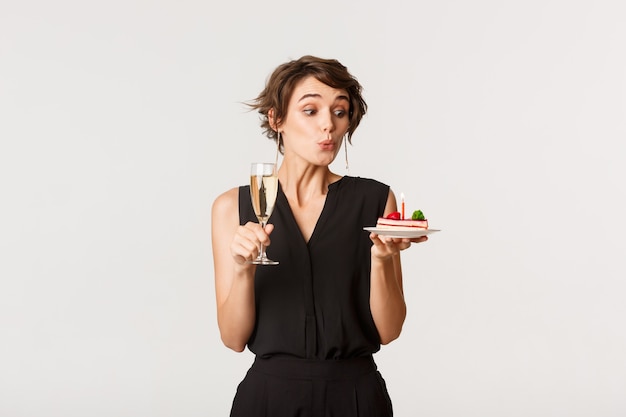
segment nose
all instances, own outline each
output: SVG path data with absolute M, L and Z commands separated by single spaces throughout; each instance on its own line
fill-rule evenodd
M 320 125 L 322 129 L 325 133 L 329 134 L 335 130 L 335 125 L 333 120 L 333 116 L 332 112 L 328 111 L 330 112 L 324 112 L 324 117 L 323 115 L 320 119 Z

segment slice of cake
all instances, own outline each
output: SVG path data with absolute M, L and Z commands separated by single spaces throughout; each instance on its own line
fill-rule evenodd
M 377 228 L 403 231 L 408 230 L 415 230 L 416 228 L 423 229 L 428 229 L 428 222 L 420 209 L 413 212 L 411 219 L 401 219 L 399 212 L 391 213 L 385 217 L 378 218 L 376 226 Z

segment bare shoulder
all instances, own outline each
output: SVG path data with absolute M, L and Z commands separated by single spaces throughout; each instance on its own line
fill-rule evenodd
M 386 215 L 397 210 L 397 203 L 395 195 L 391 188 L 389 188 L 389 191 L 385 209 L 385 211 L 384 215 Z
M 232 236 L 239 225 L 239 193 L 238 188 L 233 188 L 221 194 L 214 200 L 211 213 L 211 233 L 213 242 L 214 250 L 221 247 L 226 243 L 230 243 Z M 216 253 L 221 251 L 217 250 Z
M 234 213 L 238 213 L 239 195 L 239 189 L 235 187 L 221 194 L 214 200 L 212 208 L 213 216 L 217 215 L 223 218 L 225 214 Z

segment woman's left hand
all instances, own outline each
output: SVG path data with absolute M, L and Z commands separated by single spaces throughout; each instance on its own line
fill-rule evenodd
M 420 243 L 428 240 L 428 236 L 423 236 L 416 238 L 397 238 L 379 235 L 373 232 L 369 234 L 373 244 L 371 250 L 372 256 L 382 260 L 388 259 L 402 251 L 410 247 L 412 243 Z

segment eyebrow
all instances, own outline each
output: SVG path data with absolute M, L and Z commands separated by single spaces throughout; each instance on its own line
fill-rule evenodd
M 308 94 L 304 94 L 298 101 L 299 102 L 307 98 L 321 98 L 321 95 L 316 93 L 306 93 Z M 343 100 L 350 101 L 347 95 L 340 95 L 336 97 L 335 101 Z

